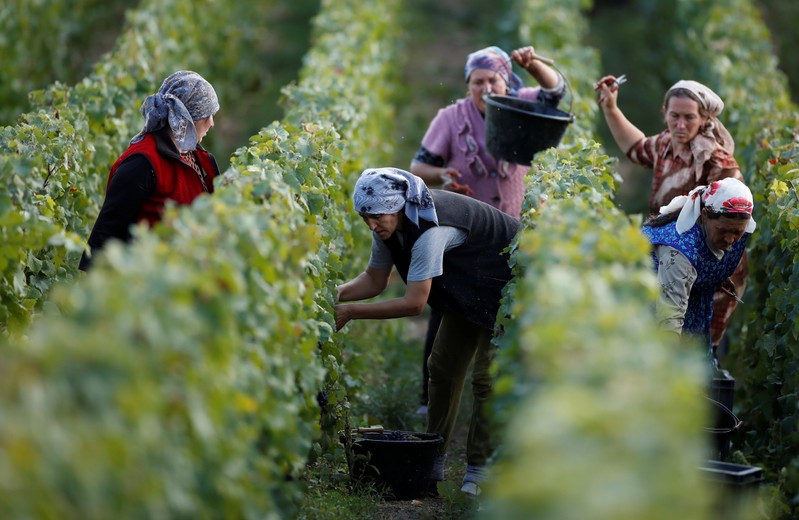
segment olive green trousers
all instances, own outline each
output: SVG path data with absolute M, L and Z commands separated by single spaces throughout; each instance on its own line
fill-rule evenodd
M 494 354 L 491 343 L 492 332 L 452 313 L 445 312 L 428 360 L 429 378 L 428 432 L 441 434 L 444 439 L 442 453 L 446 452 L 457 418 L 468 369 L 473 359 L 472 378 L 473 404 L 467 443 L 467 464 L 483 467 L 493 451 L 485 407 L 491 394 L 492 384 L 489 370 Z

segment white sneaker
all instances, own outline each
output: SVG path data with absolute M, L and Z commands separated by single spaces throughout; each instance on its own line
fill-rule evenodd
M 487 468 L 484 466 L 478 466 L 467 464 L 467 469 L 463 479 L 463 484 L 460 490 L 469 498 L 475 498 L 481 494 L 480 484 L 486 479 L 486 474 Z
M 473 482 L 467 482 L 462 485 L 461 490 L 468 498 L 475 498 L 481 494 L 481 489 L 479 485 Z
M 415 413 L 418 415 L 422 416 L 426 416 L 428 413 L 428 406 L 426 405 L 422 405 L 418 407 Z

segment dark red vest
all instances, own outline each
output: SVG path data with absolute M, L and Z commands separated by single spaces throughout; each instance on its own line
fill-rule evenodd
M 154 169 L 157 181 L 155 189 L 144 204 L 138 217 L 138 221 L 147 220 L 151 225 L 161 220 L 166 201 L 171 200 L 180 205 L 190 205 L 196 197 L 205 192 L 197 174 L 193 168 L 179 160 L 177 154 L 172 158 L 159 153 L 157 147 L 157 140 L 155 135 L 147 133 L 141 141 L 131 145 L 119 158 L 111 168 L 107 186 L 108 186 L 120 164 L 128 157 L 135 154 L 141 154 L 146 157 Z M 217 172 L 217 168 L 215 162 L 208 152 L 198 149 L 194 151 L 199 164 L 206 174 L 205 182 L 210 192 L 213 192 L 213 180 Z

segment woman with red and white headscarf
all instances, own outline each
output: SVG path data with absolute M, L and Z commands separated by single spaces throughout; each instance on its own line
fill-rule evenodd
M 713 295 L 724 283 L 737 267 L 744 252 L 748 236 L 755 231 L 756 224 L 752 216 L 754 206 L 751 191 L 740 181 L 733 178 L 726 178 L 694 189 L 686 196 L 678 196 L 660 210 L 660 214 L 644 223 L 643 231 L 653 246 L 653 257 L 658 278 L 662 288 L 662 295 L 658 305 L 658 317 L 664 329 L 680 334 L 689 333 L 702 337 L 711 349 L 710 330 L 713 311 Z
M 693 188 L 726 178 L 744 180 L 734 156 L 734 140 L 718 118 L 724 107 L 723 100 L 707 86 L 692 80 L 679 80 L 668 90 L 663 101 L 662 110 L 667 128 L 659 134 L 648 137 L 628 120 L 617 105 L 618 89 L 614 76 L 604 76 L 595 86 L 600 93 L 599 102 L 610 130 L 617 144 L 632 162 L 653 169 L 652 187 L 649 199 L 649 214 L 657 214 L 660 207 L 666 205 L 675 197 L 689 193 Z M 718 346 L 744 289 L 748 270 L 747 258 L 745 254 L 730 281 L 734 287 L 731 294 L 719 290 L 714 297 L 714 322 L 710 328 L 713 345 Z

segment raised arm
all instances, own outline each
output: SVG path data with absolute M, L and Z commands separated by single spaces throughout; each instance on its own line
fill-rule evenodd
M 645 134 L 628 120 L 617 105 L 618 86 L 612 85 L 616 78 L 613 76 L 604 76 L 595 86 L 595 90 L 600 91 L 599 104 L 603 111 L 604 117 L 614 139 L 622 152 L 626 154 L 636 143 L 645 138 Z
M 536 53 L 532 46 L 526 46 L 514 50 L 511 54 L 511 59 L 525 69 L 538 83 L 543 89 L 552 89 L 558 86 L 561 80 L 559 74 L 545 63 Z

